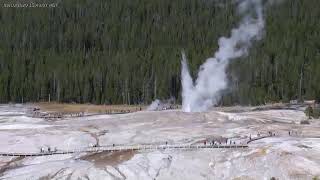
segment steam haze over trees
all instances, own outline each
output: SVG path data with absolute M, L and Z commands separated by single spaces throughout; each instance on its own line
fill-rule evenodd
M 55 8 L 0 8 L 0 103 L 46 101 L 50 98 L 52 101 L 103 104 L 129 104 L 150 103 L 154 98 L 167 99 L 173 97 L 180 101 L 181 97 L 180 70 L 181 50 L 185 51 L 188 57 L 192 76 L 196 76 L 200 65 L 217 50 L 219 36 L 229 36 L 230 30 L 236 26 L 240 18 L 237 16 L 235 4 L 231 1 L 195 0 L 163 0 L 159 1 L 139 0 L 121 1 L 117 0 L 97 1 L 63 1 Z M 222 104 L 258 104 L 277 101 L 288 101 L 292 99 L 320 99 L 320 4 L 318 0 L 285 0 L 281 3 L 266 9 L 266 25 L 264 38 L 253 45 L 247 57 L 234 60 L 227 69 L 230 83 L 222 99 Z

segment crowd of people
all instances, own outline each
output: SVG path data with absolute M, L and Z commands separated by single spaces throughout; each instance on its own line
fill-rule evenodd
M 221 138 L 219 139 L 205 140 L 203 141 L 203 145 L 207 146 L 208 145 L 212 146 L 215 145 L 234 145 L 239 144 L 239 143 L 235 143 L 237 142 L 233 140 L 228 138 Z M 253 138 L 251 134 L 248 136 L 249 140 L 250 141 L 255 140 L 253 139 L 260 138 L 265 137 L 265 134 L 263 137 L 262 133 L 258 132 L 256 136 L 254 137 L 256 138 Z M 267 136 L 271 137 L 272 136 L 276 136 L 276 133 L 271 131 L 268 131 Z M 241 141 L 240 143 L 241 144 Z
M 223 138 L 219 140 L 214 139 L 210 140 L 204 140 L 203 143 L 205 146 L 210 145 L 210 146 L 219 145 L 235 145 L 236 143 L 237 142 L 230 140 L 232 139 L 225 138 Z
M 53 152 L 57 152 L 58 150 L 56 147 L 52 149 L 51 147 L 41 147 L 40 150 L 41 153 L 48 153 Z

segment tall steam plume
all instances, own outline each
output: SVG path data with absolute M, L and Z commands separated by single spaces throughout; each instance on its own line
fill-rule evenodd
M 221 97 L 221 91 L 227 88 L 227 81 L 226 70 L 227 66 L 231 60 L 248 54 L 248 51 L 253 41 L 262 39 L 261 38 L 265 23 L 264 22 L 262 2 L 261 0 L 237 0 L 239 13 L 244 16 L 243 17 L 238 27 L 232 30 L 230 37 L 221 37 L 218 42 L 219 48 L 217 52 L 215 52 L 214 57 L 207 59 L 205 63 L 201 65 L 197 80 L 194 82 L 190 74 L 185 53 L 182 51 L 182 69 L 181 73 L 182 91 L 182 109 L 186 112 L 195 112 L 204 111 L 216 104 L 217 104 Z

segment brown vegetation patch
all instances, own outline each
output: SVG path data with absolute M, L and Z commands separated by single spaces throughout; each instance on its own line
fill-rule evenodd
M 243 175 L 243 176 L 233 178 L 233 180 L 254 180 L 254 179 L 248 176 Z
M 253 159 L 254 158 L 264 156 L 267 154 L 267 148 L 261 148 L 257 149 L 257 151 L 249 155 L 249 158 Z
M 84 156 L 79 159 L 87 161 L 94 163 L 96 167 L 101 168 L 103 168 L 108 165 L 111 166 L 115 166 L 129 160 L 134 156 L 136 152 L 133 150 L 127 150 L 123 151 L 107 152 L 96 153 Z
M 267 154 L 267 148 L 259 148 L 257 152 L 254 153 L 256 157 L 257 156 L 263 156 Z
M 103 113 L 122 112 L 120 111 L 127 112 L 134 112 L 142 110 L 146 108 L 145 106 L 133 105 L 103 105 L 83 104 L 72 104 L 54 103 L 43 102 L 39 103 L 36 103 L 33 105 L 39 107 L 41 111 L 55 112 L 68 113 L 78 113 L 82 112 L 93 113 Z

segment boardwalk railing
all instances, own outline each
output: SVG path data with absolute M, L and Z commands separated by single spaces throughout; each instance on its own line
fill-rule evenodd
M 266 138 L 270 137 L 274 137 L 271 135 L 263 135 L 265 136 L 260 136 L 253 138 L 251 138 L 248 142 L 247 140 L 247 144 L 251 143 L 251 142 L 255 141 Z
M 227 148 L 248 148 L 248 144 L 254 141 L 256 141 L 265 138 L 272 137 L 272 135 L 263 135 L 265 136 L 260 136 L 253 138 L 252 138 L 243 145 L 243 144 L 238 145 L 236 144 L 226 145 L 228 144 L 222 145 L 185 145 L 187 144 L 181 145 L 117 145 L 115 146 L 111 145 L 107 146 L 89 147 L 81 149 L 73 150 L 44 152 L 22 153 L 10 153 L 0 152 L 0 156 L 12 156 L 23 157 L 42 156 L 59 155 L 64 154 L 85 153 L 94 153 L 105 152 L 124 151 L 128 151 L 133 150 L 131 151 L 144 150 L 156 150 L 177 149 L 182 149 L 186 150 L 191 149 L 189 150 L 196 149 L 206 149 Z
M 248 146 L 246 145 L 160 145 L 156 146 L 152 145 L 135 145 L 131 146 L 115 146 L 109 147 L 111 146 L 99 147 L 92 147 L 83 149 L 68 151 L 43 152 L 41 153 L 0 153 L 0 156 L 12 156 L 25 157 L 40 156 L 59 155 L 64 154 L 83 153 L 90 153 L 105 152 L 124 151 L 133 150 L 131 151 L 140 150 L 155 150 L 176 149 L 205 149 L 226 148 L 248 148 Z

